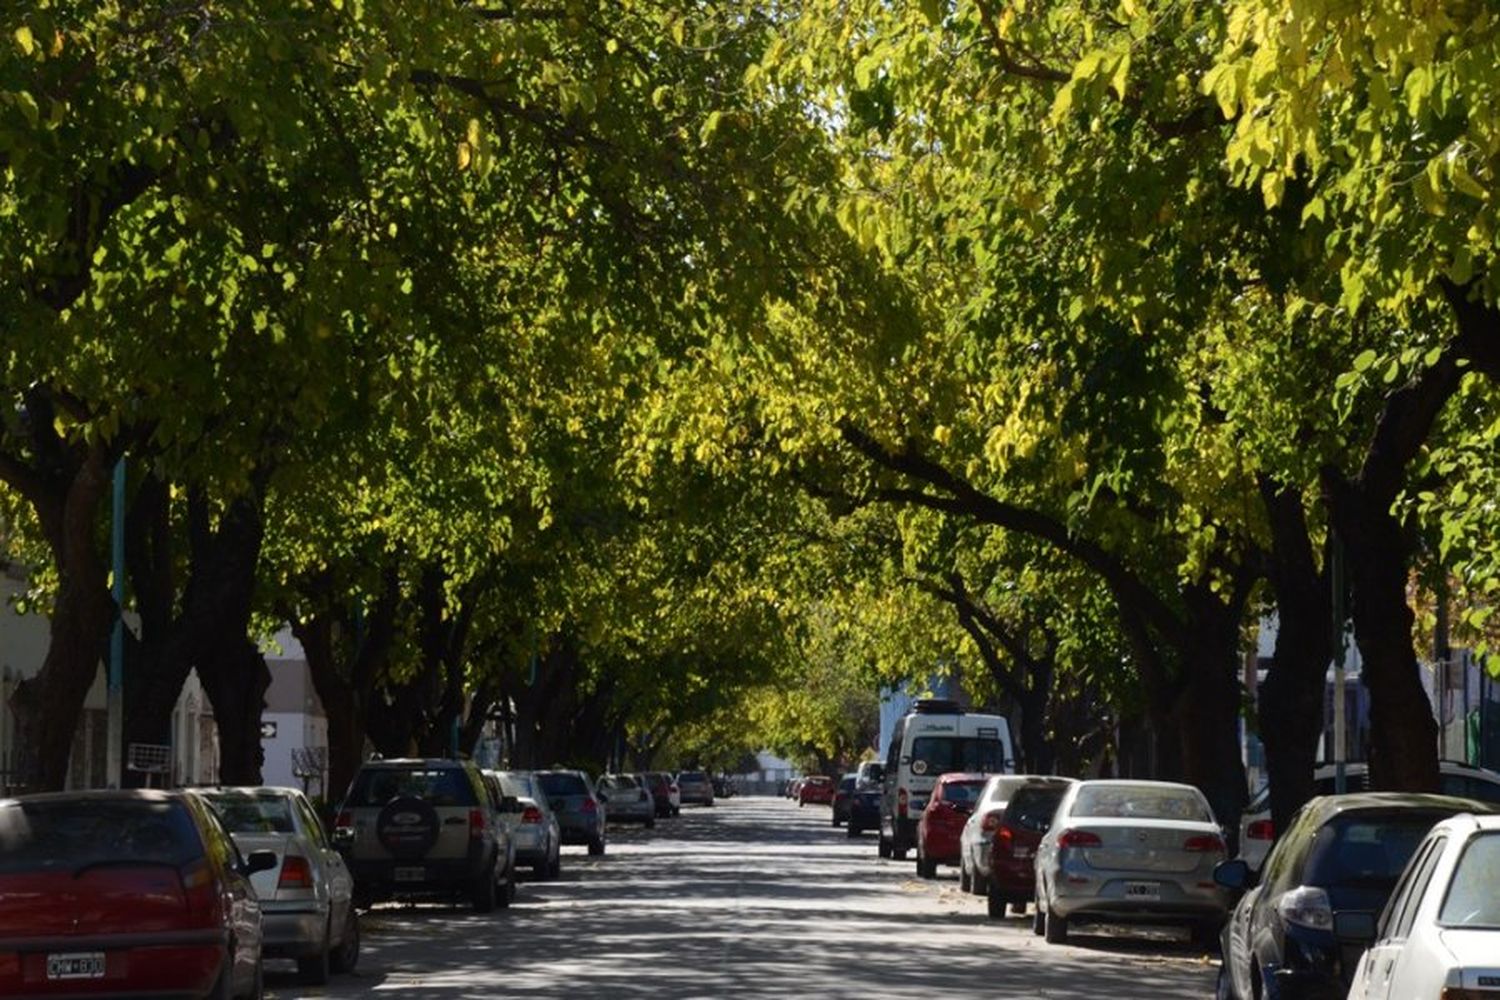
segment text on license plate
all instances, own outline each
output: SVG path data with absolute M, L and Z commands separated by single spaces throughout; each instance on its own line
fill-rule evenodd
M 90 952 L 86 953 L 61 953 L 47 955 L 46 977 L 51 980 L 96 979 L 104 977 L 106 967 L 105 954 L 101 952 Z
M 1160 896 L 1160 883 L 1148 882 L 1127 882 L 1125 886 L 1125 897 L 1131 899 L 1158 900 Z
M 425 880 L 426 876 L 425 868 L 421 867 L 398 867 L 394 869 L 394 880 L 401 882 L 406 882 L 421 881 Z

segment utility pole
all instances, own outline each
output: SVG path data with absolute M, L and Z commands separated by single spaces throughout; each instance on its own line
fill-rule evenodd
M 1334 661 L 1334 742 L 1335 794 L 1344 794 L 1347 790 L 1346 765 L 1347 756 L 1346 681 L 1346 607 L 1342 542 L 1336 532 L 1330 532 L 1329 551 L 1329 578 L 1332 591 L 1332 617 Z
M 123 662 L 124 640 L 123 610 L 125 598 L 125 581 L 124 530 L 126 476 L 125 459 L 122 455 L 116 462 L 113 473 L 111 532 L 112 591 L 116 611 L 110 640 L 107 682 L 107 732 L 106 779 L 108 787 L 121 788 L 123 779 Z

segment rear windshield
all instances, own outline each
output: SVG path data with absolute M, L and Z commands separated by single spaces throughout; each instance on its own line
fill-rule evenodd
M 1500 833 L 1487 833 L 1475 837 L 1465 849 L 1456 868 L 1438 922 L 1444 926 L 1492 929 L 1500 929 Z
M 970 737 L 941 737 L 925 736 L 914 739 L 911 756 L 913 773 L 935 775 L 957 771 L 986 773 L 1003 770 L 1005 760 L 1004 745 L 999 739 Z
M 949 782 L 944 784 L 942 790 L 942 800 L 954 804 L 966 804 L 971 805 L 977 801 L 986 783 L 982 781 L 974 782 Z
M 538 780 L 545 794 L 549 797 L 584 795 L 588 794 L 588 787 L 582 777 L 574 773 L 562 772 L 545 772 L 538 775 Z
M 1446 774 L 1441 777 L 1444 794 L 1500 804 L 1500 785 L 1493 781 L 1471 776 L 1454 774 Z
M 1066 791 L 1066 787 L 1033 787 L 1021 787 L 1009 801 L 1004 816 L 1005 823 L 1012 827 L 1035 832 L 1045 831 L 1049 826 Z
M 537 798 L 534 787 L 535 781 L 530 776 L 504 773 L 498 775 L 503 793 L 509 796 L 518 797 Z
M 1195 822 L 1212 822 L 1211 814 L 1202 798 L 1190 789 L 1163 788 L 1143 785 L 1107 786 L 1088 787 L 1081 789 L 1071 809 L 1071 815 L 1077 817 L 1153 819 Z
M 204 856 L 203 845 L 185 805 L 175 802 L 83 799 L 70 801 L 14 802 L 0 806 L 0 874 L 53 870 L 77 871 L 93 864 L 136 861 L 181 867 Z
M 679 776 L 679 782 L 689 781 L 690 782 L 705 782 L 708 780 L 706 774 L 702 772 L 682 772 Z
M 422 769 L 386 768 L 367 768 L 359 773 L 346 798 L 346 807 L 372 807 L 383 806 L 397 798 L 414 797 L 422 799 L 435 807 L 456 806 L 473 806 L 478 804 L 474 790 L 465 772 L 458 768 Z
M 247 834 L 270 833 L 294 833 L 291 803 L 285 796 L 265 794 L 260 795 L 238 792 L 216 792 L 207 796 L 227 829 L 232 833 Z
M 1320 887 L 1393 888 L 1401 872 L 1433 825 L 1445 817 L 1431 813 L 1404 812 L 1380 815 L 1356 814 L 1336 817 L 1317 831 L 1309 855 L 1303 882 Z
M 846 776 L 840 780 L 838 787 L 840 791 L 852 791 L 856 785 L 856 778 L 853 776 Z

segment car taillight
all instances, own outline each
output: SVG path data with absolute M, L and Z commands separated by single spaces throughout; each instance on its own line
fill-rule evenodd
M 310 889 L 314 888 L 313 874 L 310 863 L 305 857 L 294 855 L 286 855 L 283 859 L 278 884 L 278 889 Z
M 580 810 L 585 813 L 595 813 L 597 810 L 597 802 L 591 797 L 584 799 Z
M 485 818 L 483 810 L 479 809 L 471 809 L 468 815 L 469 835 L 471 839 L 478 839 L 482 837 L 485 829 Z
M 1246 840 L 1269 841 L 1274 840 L 1274 823 L 1267 818 L 1249 823 L 1246 830 Z
M 1014 842 L 1014 832 L 1009 826 L 1001 826 L 995 835 L 994 841 L 997 849 L 1004 853 L 1009 853 L 1013 850 Z
M 179 871 L 189 912 L 204 918 L 205 923 L 211 924 L 217 922 L 220 911 L 220 895 L 213 872 L 206 859 L 191 863 Z
M 1099 836 L 1091 832 L 1082 830 L 1067 830 L 1059 834 L 1057 842 L 1060 848 L 1077 848 L 1102 847 L 1102 841 Z
M 983 819 L 981 825 L 981 830 L 987 834 L 994 834 L 996 830 L 1000 828 L 1002 817 L 1000 813 L 992 811 L 986 814 Z
M 908 794 L 907 790 L 903 788 L 898 790 L 897 805 L 897 812 L 900 817 L 905 818 L 908 813 Z
M 1203 853 L 1226 852 L 1226 846 L 1222 838 L 1217 835 L 1208 834 L 1188 837 L 1184 843 L 1184 850 L 1196 853 Z
M 521 817 L 522 823 L 531 824 L 541 823 L 543 818 L 540 809 L 535 806 L 527 806 L 524 810 Z
M 353 818 L 351 813 L 347 811 L 342 811 L 337 814 L 335 825 L 338 828 L 345 828 L 352 827 L 353 823 Z

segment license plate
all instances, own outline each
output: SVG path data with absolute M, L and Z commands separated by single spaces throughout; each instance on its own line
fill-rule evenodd
M 48 955 L 46 971 L 48 980 L 63 980 L 96 979 L 104 977 L 106 965 L 105 954 L 101 952 L 63 953 Z
M 396 867 L 393 874 L 395 881 L 402 882 L 415 882 L 424 881 L 426 877 L 426 872 L 424 867 Z
M 1127 899 L 1146 900 L 1160 900 L 1160 883 L 1144 882 L 1128 882 L 1125 886 L 1125 895 Z

